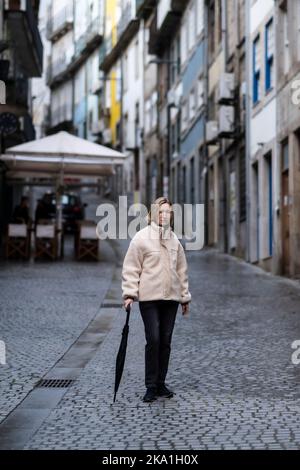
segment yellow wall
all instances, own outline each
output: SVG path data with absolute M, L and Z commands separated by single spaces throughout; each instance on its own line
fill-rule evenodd
M 121 111 L 121 105 L 120 101 L 117 101 L 117 90 L 118 84 L 116 80 L 117 76 L 116 69 L 114 66 L 108 73 L 108 77 L 106 78 L 111 78 L 110 85 L 111 106 L 110 109 L 110 121 L 109 125 L 112 133 L 112 144 L 115 145 L 116 143 L 116 124 L 120 121 Z M 112 46 L 116 45 L 117 33 L 117 7 L 119 0 L 106 0 L 106 35 L 112 34 Z

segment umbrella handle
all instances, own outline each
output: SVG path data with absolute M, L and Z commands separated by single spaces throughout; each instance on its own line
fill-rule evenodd
M 131 305 L 129 304 L 126 309 L 127 314 L 126 321 L 126 325 L 130 324 L 129 323 L 129 319 L 131 310 Z

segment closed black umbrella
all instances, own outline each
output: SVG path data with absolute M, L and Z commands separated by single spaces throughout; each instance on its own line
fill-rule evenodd
M 126 355 L 127 343 L 129 328 L 129 320 L 131 308 L 129 304 L 126 309 L 127 315 L 126 322 L 122 332 L 122 337 L 121 342 L 117 356 L 116 363 L 115 380 L 114 397 L 114 401 L 115 403 L 117 393 L 121 379 L 124 367 L 125 359 Z

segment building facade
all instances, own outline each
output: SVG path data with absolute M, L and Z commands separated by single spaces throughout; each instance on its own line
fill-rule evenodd
M 43 70 L 43 46 L 38 26 L 39 0 L 1 0 L 0 5 L 0 81 L 5 83 L 6 103 L 0 105 L 0 152 L 4 152 L 8 148 L 35 139 L 35 132 L 32 117 L 32 101 L 31 82 L 33 77 L 41 77 Z M 6 179 L 5 165 L 0 164 L 0 228 L 1 234 L 12 212 L 14 206 L 19 200 L 22 190 L 20 185 L 14 185 Z
M 300 274 L 300 149 L 300 115 L 299 111 L 300 99 L 300 34 L 299 30 L 300 18 L 300 3 L 292 0 L 276 1 L 275 9 L 276 55 L 275 71 L 277 75 L 277 114 L 276 131 L 277 137 L 276 141 L 277 147 L 276 174 L 275 184 L 277 189 L 275 195 L 274 206 L 274 216 L 276 223 L 274 254 L 276 258 L 274 271 L 281 274 L 299 278 Z
M 76 133 L 79 137 L 86 138 L 93 141 L 97 141 L 97 131 L 99 107 L 99 101 L 97 93 L 99 89 L 99 49 L 103 39 L 104 29 L 104 2 L 100 0 L 91 0 L 87 1 L 81 0 L 55 0 L 48 3 L 48 14 L 47 37 L 51 44 L 51 53 L 48 59 L 47 78 L 47 83 L 51 90 L 50 123 L 48 133 L 54 133 L 60 130 L 64 130 Z
M 121 149 L 128 156 L 123 169 L 123 177 L 124 187 L 120 190 L 130 196 L 132 202 L 142 202 L 143 198 L 145 183 L 143 141 L 144 115 L 144 65 L 143 61 L 144 53 L 144 31 L 143 22 L 137 16 L 138 2 L 126 0 L 122 0 L 117 3 L 116 26 L 109 18 L 106 22 L 106 39 L 105 48 L 99 68 L 104 72 L 104 80 L 106 85 L 103 103 L 110 108 L 110 129 L 112 138 L 114 136 L 115 145 Z M 116 108 L 116 103 L 120 103 L 120 114 Z

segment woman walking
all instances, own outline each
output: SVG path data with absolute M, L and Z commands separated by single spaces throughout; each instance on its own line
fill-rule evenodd
M 191 299 L 191 295 L 189 291 L 187 265 L 184 249 L 174 231 L 174 215 L 171 202 L 166 198 L 160 197 L 152 205 L 148 217 L 148 226 L 137 232 L 131 241 L 123 262 L 122 279 L 122 295 L 125 309 L 135 301 L 138 301 L 141 315 L 144 323 L 146 343 L 145 350 L 145 378 L 146 392 L 143 398 L 144 402 L 152 402 L 158 396 L 171 398 L 174 394 L 165 384 L 165 379 L 167 374 L 171 349 L 171 340 L 179 303 L 182 305 L 182 314 L 187 316 Z

